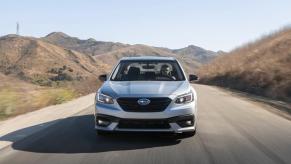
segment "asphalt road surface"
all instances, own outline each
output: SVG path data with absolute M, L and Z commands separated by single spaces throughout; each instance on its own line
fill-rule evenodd
M 0 163 L 12 164 L 16 163 L 23 164 L 53 164 L 62 163 L 75 164 L 96 163 L 100 164 L 105 163 L 122 163 L 126 164 L 159 163 L 163 163 L 167 164 L 172 163 L 206 163 L 215 164 L 213 163 L 265 164 L 271 163 L 286 164 L 291 163 L 291 121 L 264 109 L 266 107 L 213 87 L 199 85 L 195 85 L 198 95 L 198 105 L 199 109 L 197 134 L 193 137 L 187 138 L 181 138 L 167 134 L 142 134 L 138 133 L 120 134 L 115 134 L 104 137 L 96 135 L 93 126 L 93 107 L 88 108 L 74 116 L 63 120 L 21 141 L 15 143 L 10 147 L 3 149 L 0 153 Z

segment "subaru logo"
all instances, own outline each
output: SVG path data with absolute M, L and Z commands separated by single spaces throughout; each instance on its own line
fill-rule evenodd
M 138 104 L 143 106 L 148 105 L 151 101 L 149 99 L 143 98 L 141 100 L 140 98 L 137 102 Z

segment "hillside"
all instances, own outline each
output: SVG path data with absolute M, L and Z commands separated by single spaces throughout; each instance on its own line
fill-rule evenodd
M 102 72 L 108 71 L 120 58 L 127 56 L 139 56 L 143 55 L 156 56 L 171 56 L 177 58 L 184 66 L 187 72 L 191 73 L 195 73 L 197 69 L 203 64 L 208 62 L 214 58 L 216 53 L 193 45 L 180 49 L 173 50 L 166 48 L 155 47 L 139 44 L 135 45 L 131 45 L 119 43 L 95 41 L 94 39 L 83 40 L 73 37 L 61 32 L 53 32 L 42 38 L 22 37 L 23 36 L 9 35 L 0 37 L 0 72 L 6 74 L 13 75 L 19 78 L 39 85 L 50 86 L 63 82 L 73 81 L 71 82 L 86 80 L 92 77 L 96 77 Z
M 256 41 L 243 46 L 234 50 L 227 54 L 222 55 L 218 57 L 212 62 L 200 68 L 199 73 L 201 78 L 200 81 L 202 83 L 211 84 L 228 87 L 252 93 L 289 101 L 291 100 L 291 29 L 288 28 L 272 34 Z
M 41 39 L 48 42 L 65 48 L 70 49 L 86 54 L 93 56 L 105 53 L 111 51 L 117 50 L 121 48 L 127 47 L 128 45 L 120 43 L 109 42 L 97 41 L 96 40 L 91 38 L 86 40 L 82 40 L 77 38 L 78 37 L 72 37 L 64 33 L 60 32 L 53 32 L 42 38 Z
M 190 45 L 184 48 L 173 50 L 171 51 L 175 54 L 180 55 L 185 57 L 189 57 L 196 61 L 200 62 L 202 64 L 208 63 L 209 62 L 215 58 L 217 54 L 216 52 L 211 51 L 203 49 L 203 48 L 192 45 Z
M 45 86 L 67 85 L 67 82 L 71 84 L 81 82 L 91 81 L 92 78 L 96 79 L 99 74 L 104 70 L 107 69 L 107 65 L 95 60 L 90 56 L 71 50 L 62 48 L 52 44 L 42 41 L 38 39 L 29 37 L 9 36 L 5 36 L 0 38 L 0 72 L 7 75 L 14 76 L 18 78 L 38 85 Z
M 168 56 L 177 58 L 184 66 L 187 72 L 192 73 L 194 73 L 198 67 L 202 64 L 198 62 L 190 57 L 186 56 L 182 56 L 175 54 L 170 51 L 169 51 L 159 48 L 143 45 L 137 44 L 139 45 L 134 45 L 121 49 L 102 54 L 95 57 L 96 61 L 101 61 L 106 64 L 110 65 L 110 63 L 115 63 L 121 58 L 127 56 L 127 57 L 132 56 Z
M 80 52 L 89 55 L 93 56 L 97 56 L 97 58 L 102 61 L 103 57 L 106 63 L 107 58 L 114 59 L 119 59 L 125 56 L 132 56 L 149 55 L 153 56 L 157 55 L 162 56 L 172 56 L 177 58 L 181 60 L 181 62 L 186 63 L 186 66 L 189 67 L 188 70 L 195 69 L 206 63 L 210 61 L 217 56 L 215 52 L 203 49 L 203 48 L 192 45 L 184 48 L 172 50 L 172 49 L 142 45 L 138 44 L 139 45 L 133 45 L 118 43 L 97 41 L 93 39 L 83 40 L 79 39 L 76 37 L 72 37 L 68 35 L 61 32 L 54 32 L 41 39 L 53 44 Z M 98 55 L 104 56 L 99 58 Z M 104 58 L 105 55 L 109 55 L 105 58 Z

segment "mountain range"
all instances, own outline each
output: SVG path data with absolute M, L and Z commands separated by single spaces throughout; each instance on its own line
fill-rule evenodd
M 210 51 L 194 45 L 190 45 L 184 48 L 178 49 L 173 49 L 156 47 L 143 45 L 139 44 L 135 45 L 111 42 L 96 41 L 96 40 L 91 38 L 86 40 L 81 40 L 76 37 L 72 37 L 64 33 L 60 32 L 53 32 L 42 38 L 41 39 L 48 42 L 65 48 L 74 50 L 88 55 L 95 56 L 115 51 L 116 52 L 125 48 L 130 49 L 130 53 L 132 54 L 132 52 L 136 54 L 149 55 L 163 55 L 163 54 L 167 55 L 169 54 L 181 56 L 188 57 L 195 59 L 198 63 L 206 63 L 212 59 L 216 56 L 216 52 Z M 150 54 L 150 50 L 154 49 L 158 50 L 161 53 L 155 54 L 156 53 Z M 148 54 L 143 54 L 146 50 Z M 144 50 L 141 50 L 142 45 Z
M 172 49 L 149 46 L 140 44 L 132 45 L 120 43 L 97 41 L 93 39 L 81 40 L 76 37 L 72 37 L 62 32 L 53 32 L 44 37 L 39 38 L 14 35 L 7 35 L 0 38 L 0 72 L 6 75 L 13 76 L 19 79 L 39 85 L 44 86 L 51 86 L 66 85 L 69 83 L 70 85 L 82 83 L 96 80 L 98 75 L 102 73 L 109 72 L 115 62 L 116 63 L 121 57 L 128 56 L 140 56 L 144 55 L 159 56 L 170 56 L 175 57 L 181 61 L 188 73 L 189 72 L 193 72 L 203 64 L 204 64 L 216 57 L 216 53 L 193 45 L 180 49 L 171 50 Z M 96 89 L 94 86 L 92 90 Z

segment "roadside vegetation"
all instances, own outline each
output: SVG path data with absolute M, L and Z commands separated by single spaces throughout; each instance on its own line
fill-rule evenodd
M 1 81 L 0 86 L 0 120 L 3 120 L 9 117 L 15 116 L 21 114 L 39 109 L 46 106 L 58 104 L 71 100 L 81 95 L 77 90 L 71 88 L 65 87 L 48 87 L 38 86 L 21 80 L 15 79 L 17 78 L 7 76 L 0 73 L 0 77 Z
M 71 100 L 76 97 L 77 97 L 77 93 L 74 91 L 70 89 L 54 88 L 34 88 L 33 90 L 29 90 L 21 91 L 22 88 L 17 88 L 10 86 L 5 86 L 0 88 L 0 120 L 2 120 L 12 116 L 15 116 L 21 114 L 39 109 L 46 106 L 58 104 Z
M 200 83 L 222 86 L 268 97 L 287 101 L 291 102 L 291 28 L 284 28 L 284 29 L 263 37 L 258 40 L 235 49 L 229 53 L 221 55 L 208 64 L 199 68 Z

